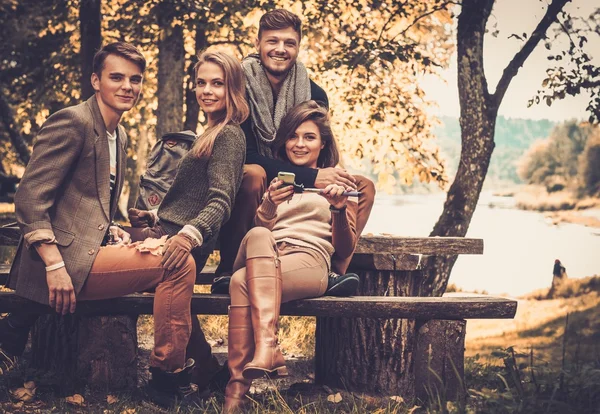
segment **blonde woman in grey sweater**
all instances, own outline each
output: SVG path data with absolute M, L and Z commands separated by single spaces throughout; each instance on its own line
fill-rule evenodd
M 332 253 L 342 258 L 351 256 L 356 245 L 356 203 L 343 194 L 347 189 L 341 185 L 331 184 L 320 193 L 294 193 L 294 186 L 282 186 L 283 181 L 276 179 L 271 182 L 255 217 L 255 227 L 247 233 L 238 252 L 230 285 L 231 305 L 229 309 L 229 369 L 232 377 L 226 387 L 224 412 L 230 413 L 240 410 L 248 402 L 246 395 L 253 379 L 266 375 L 273 377 L 287 375 L 284 358 L 278 346 L 277 329 L 281 303 L 297 299 L 322 296 L 326 291 Z M 273 145 L 273 151 L 276 156 L 295 165 L 316 168 L 335 167 L 339 161 L 339 155 L 329 122 L 327 110 L 312 100 L 292 108 L 282 120 Z

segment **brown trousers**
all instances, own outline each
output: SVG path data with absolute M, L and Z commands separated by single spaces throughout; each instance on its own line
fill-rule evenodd
M 253 226 L 254 217 L 267 186 L 267 174 L 261 166 L 254 164 L 246 164 L 240 189 L 237 194 L 230 220 L 222 226 L 220 233 L 220 249 L 221 261 L 217 270 L 217 275 L 225 272 L 232 273 L 235 258 L 245 235 Z M 358 237 L 362 232 L 367 222 L 373 205 L 376 191 L 372 181 L 362 175 L 355 175 L 358 189 L 362 194 L 358 199 L 358 206 L 356 227 Z M 340 274 L 346 273 L 351 257 L 342 260 L 334 254 L 332 258 L 332 270 Z
M 155 328 L 154 336 L 155 346 L 150 358 L 150 365 L 166 371 L 173 371 L 184 366 L 186 358 L 186 349 L 190 336 L 192 324 L 190 310 L 191 301 L 196 275 L 196 265 L 191 255 L 182 267 L 169 272 L 161 264 L 162 256 L 157 256 L 147 253 L 142 253 L 130 246 L 119 245 L 102 247 L 99 252 L 84 286 L 77 297 L 78 300 L 95 300 L 113 298 L 151 289 L 156 289 L 153 309 Z
M 191 333 L 185 354 L 186 358 L 191 358 L 195 360 L 196 366 L 193 376 L 193 381 L 201 388 L 206 385 L 212 375 L 216 370 L 220 368 L 212 355 L 212 350 L 210 345 L 207 341 L 201 327 L 197 317 L 191 315 Z M 133 242 L 143 240 L 148 237 L 153 238 L 159 238 L 167 233 L 159 225 L 149 228 L 125 228 L 130 234 Z M 196 249 L 191 252 L 196 265 L 197 271 L 201 271 L 205 264 L 207 259 L 206 255 L 201 253 L 200 249 Z
M 292 245 L 284 242 L 277 244 L 270 230 L 263 227 L 255 227 L 249 231 L 242 241 L 234 266 L 235 271 L 230 282 L 231 306 L 250 306 L 251 299 L 249 295 L 246 280 L 246 259 L 255 257 L 278 256 L 280 260 L 282 279 L 282 303 L 298 299 L 321 296 L 326 292 L 328 278 L 327 263 L 321 254 L 313 249 Z

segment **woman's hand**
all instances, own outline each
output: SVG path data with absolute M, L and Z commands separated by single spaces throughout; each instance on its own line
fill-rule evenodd
M 352 189 L 348 189 L 343 186 L 335 184 L 329 184 L 322 190 L 320 194 L 328 200 L 328 201 L 334 208 L 339 209 L 343 208 L 346 204 L 348 196 L 341 195 L 346 191 L 352 191 Z
M 277 206 L 281 204 L 285 201 L 291 200 L 294 194 L 294 190 L 293 185 L 289 185 L 282 187 L 283 181 L 277 178 L 275 178 L 270 184 L 267 192 L 267 196 L 270 201 Z
M 167 240 L 163 248 L 163 257 L 161 264 L 164 268 L 170 271 L 181 267 L 187 259 L 193 247 L 193 242 L 189 237 L 182 234 L 177 234 Z

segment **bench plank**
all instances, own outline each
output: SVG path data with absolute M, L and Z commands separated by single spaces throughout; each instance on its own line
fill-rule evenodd
M 294 301 L 282 305 L 281 315 L 300 316 L 385 318 L 434 319 L 457 320 L 474 318 L 481 319 L 506 319 L 513 318 L 516 312 L 517 302 L 509 299 L 489 297 L 399 297 L 358 296 L 354 297 L 324 297 Z M 128 295 L 120 298 L 93 301 L 77 302 L 77 313 L 91 315 L 152 314 L 154 295 L 146 293 Z M 191 309 L 193 314 L 214 315 L 226 315 L 230 299 L 227 295 L 193 294 Z M 23 299 L 12 292 L 0 292 L 0 313 L 26 309 L 36 313 L 40 312 L 47 313 L 51 311 L 49 307 Z
M 391 235 L 387 236 L 362 235 L 357 245 L 355 253 L 397 253 L 414 254 L 437 255 L 479 254 L 483 254 L 483 239 L 477 239 L 457 237 L 400 237 Z

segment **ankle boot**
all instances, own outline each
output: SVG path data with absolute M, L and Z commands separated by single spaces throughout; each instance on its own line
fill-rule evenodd
M 225 389 L 225 401 L 223 409 L 223 414 L 232 414 L 242 411 L 249 401 L 246 397 L 251 385 L 252 380 L 245 379 L 242 373 L 244 366 L 251 360 L 254 353 L 254 341 L 249 306 L 230 306 L 229 311 L 228 344 L 228 361 L 230 378 Z
M 184 406 L 196 406 L 202 402 L 202 398 L 198 391 L 198 387 L 194 384 L 190 382 L 191 376 L 191 372 L 195 364 L 194 360 L 190 358 L 182 369 L 171 372 L 164 371 L 156 367 L 149 367 L 151 378 L 148 383 L 145 394 L 148 399 L 158 405 L 165 408 L 170 408 L 177 404 Z
M 186 351 L 186 359 L 192 358 L 196 362 L 191 375 L 191 382 L 197 385 L 200 392 L 211 390 L 219 391 L 222 393 L 229 378 L 229 373 L 226 365 L 222 366 L 214 355 L 212 355 L 211 345 L 207 342 L 197 317 L 192 314 L 192 329 L 190 339 Z
M 251 317 L 254 334 L 255 348 L 254 359 L 244 367 L 243 374 L 245 378 L 255 379 L 267 374 L 271 378 L 288 375 L 284 359 L 278 345 L 277 331 L 281 303 L 282 285 L 281 271 L 278 257 L 273 256 L 269 257 L 255 257 L 246 259 L 246 275 L 248 294 L 251 305 Z

